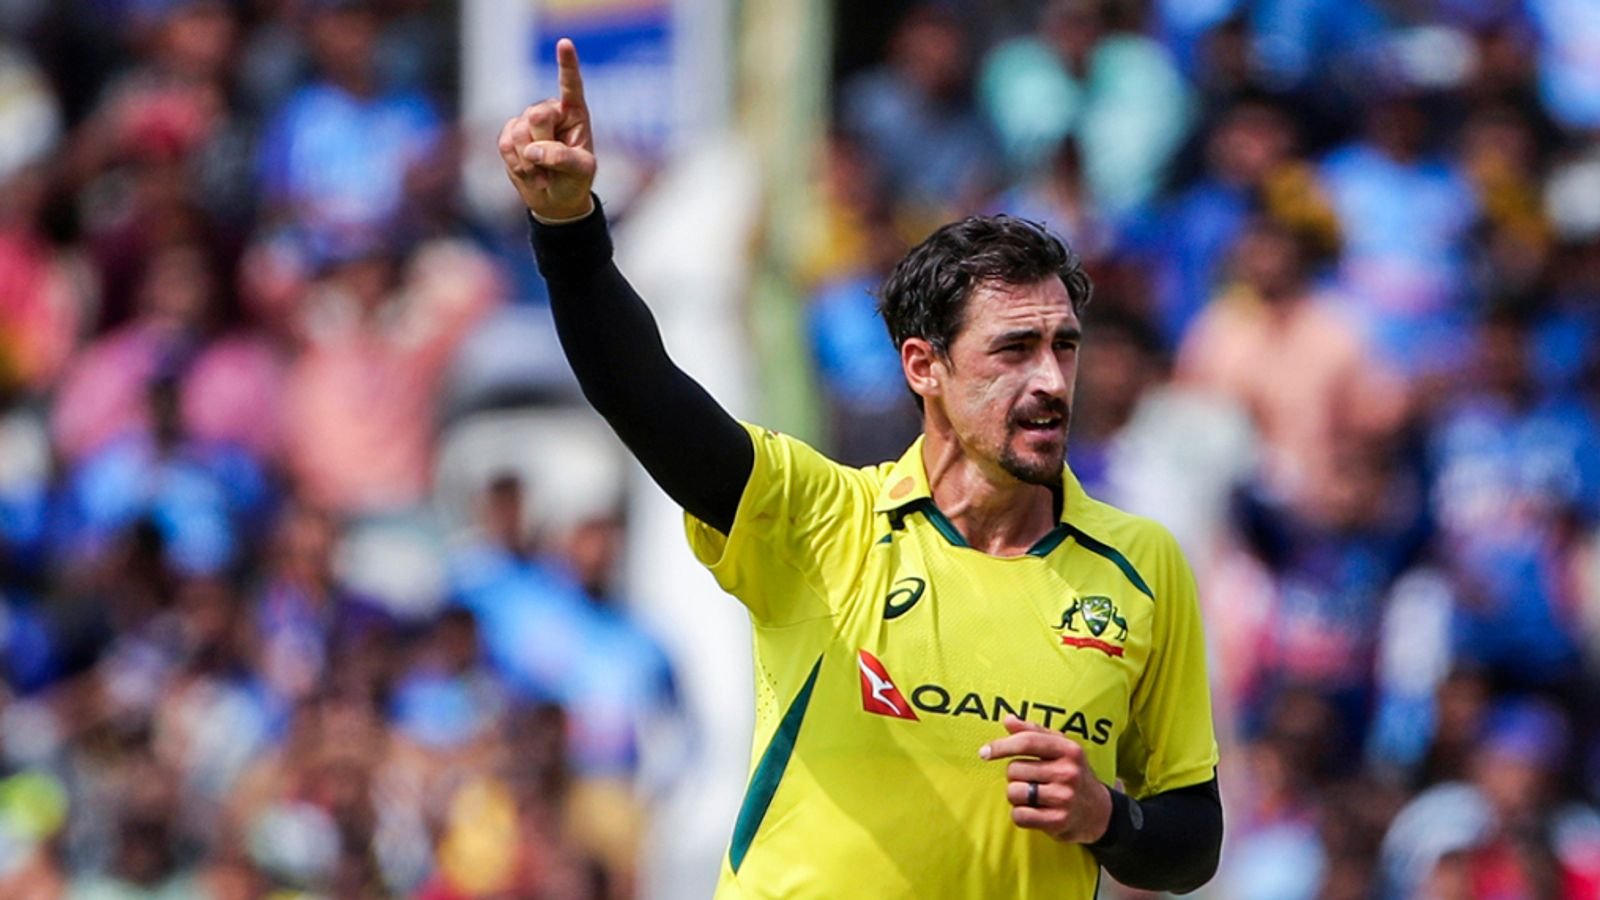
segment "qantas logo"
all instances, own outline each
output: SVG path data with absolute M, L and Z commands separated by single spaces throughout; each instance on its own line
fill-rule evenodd
M 891 717 L 916 721 L 920 719 L 894 683 L 881 662 L 865 650 L 859 650 L 858 661 L 863 707 L 868 712 Z
M 956 718 L 969 716 L 988 721 L 1000 722 L 1006 714 L 1030 721 L 1074 738 L 1098 745 L 1109 744 L 1116 731 L 1116 724 L 1109 718 L 1091 718 L 1092 713 L 1039 701 L 970 691 L 963 694 L 936 683 L 921 683 L 911 689 L 908 699 L 895 684 L 881 661 L 864 649 L 857 651 L 863 709 L 867 712 L 903 720 L 921 721 L 918 711 L 929 715 Z

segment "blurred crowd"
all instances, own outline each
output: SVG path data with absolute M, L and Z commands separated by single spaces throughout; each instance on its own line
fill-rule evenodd
M 1584 0 L 1060 0 L 1041 4 L 907 4 L 877 56 L 841 64 L 821 178 L 826 199 L 807 252 L 809 335 L 836 453 L 862 464 L 894 455 L 917 427 L 869 291 L 910 243 L 956 215 L 1001 211 L 1042 221 L 1067 238 L 1094 275 L 1068 458 L 1092 495 L 1161 520 L 1175 532 L 1197 570 L 1212 649 L 1229 838 L 1212 896 L 1258 900 L 1313 898 L 1600 898 L 1600 419 L 1600 6 Z
M 0 897 L 626 897 L 650 802 L 692 743 L 668 659 L 617 591 L 624 520 L 610 507 L 562 518 L 523 468 L 478 465 L 452 518 L 439 499 L 442 450 L 472 412 L 547 400 L 566 388 L 537 377 L 504 387 L 537 354 L 503 326 L 540 297 L 518 221 L 482 221 L 460 204 L 454 4 L 414 0 L 0 0 Z M 1168 524 L 1197 568 L 1211 643 L 1230 837 L 1212 896 L 1253 900 L 1600 898 L 1600 13 L 1590 0 L 951 0 L 906 5 L 873 58 L 843 61 L 818 176 L 823 204 L 803 232 L 807 335 L 826 412 L 825 448 L 856 464 L 897 457 L 918 426 L 870 292 L 904 250 L 944 220 L 1000 210 L 1045 222 L 1067 238 L 1095 276 L 1069 458 L 1090 493 Z
M 441 446 L 465 412 L 506 401 L 457 378 L 458 351 L 511 308 L 536 303 L 522 221 L 482 223 L 459 207 L 455 5 L 413 0 L 5 0 L 0 3 L 0 840 L 0 896 L 8 898 L 505 897 L 630 897 L 653 774 L 687 733 L 667 657 L 617 593 L 623 520 L 607 507 L 552 524 L 540 488 L 516 465 L 480 473 L 451 523 L 433 495 Z M 474 356 L 475 371 L 517 365 L 527 346 L 499 341 Z

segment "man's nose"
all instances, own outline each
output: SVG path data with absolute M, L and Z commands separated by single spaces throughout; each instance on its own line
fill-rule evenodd
M 1036 392 L 1056 398 L 1064 399 L 1067 392 L 1067 374 L 1064 368 L 1052 354 L 1041 359 L 1034 368 L 1030 387 Z

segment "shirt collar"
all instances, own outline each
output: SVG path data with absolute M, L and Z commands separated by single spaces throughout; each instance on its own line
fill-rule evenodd
M 879 513 L 890 512 L 924 500 L 932 503 L 931 490 L 923 462 L 922 450 L 925 437 L 920 435 L 893 465 L 877 495 L 873 511 Z M 1088 497 L 1070 467 L 1062 465 L 1062 509 L 1060 522 L 1068 522 L 1069 511 L 1077 511 L 1080 515 L 1086 510 Z

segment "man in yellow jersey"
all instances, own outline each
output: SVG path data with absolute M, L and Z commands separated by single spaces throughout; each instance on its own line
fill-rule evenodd
M 902 259 L 883 289 L 882 310 L 924 421 L 924 433 L 898 461 L 862 469 L 842 467 L 796 439 L 735 420 L 668 359 L 648 310 L 613 265 L 604 216 L 590 190 L 596 164 L 576 50 L 559 43 L 560 94 L 508 121 L 498 143 L 510 178 L 532 214 L 533 249 L 548 282 L 559 335 L 583 390 L 657 482 L 686 509 L 691 547 L 726 589 L 747 606 L 755 628 L 758 717 L 750 781 L 723 866 L 718 897 L 1093 897 L 1102 867 L 1123 883 L 1155 890 L 1192 891 L 1215 873 L 1222 826 L 1203 639 L 1192 575 L 1166 530 L 1089 498 L 1063 463 L 1088 281 L 1069 249 L 1038 225 L 1003 216 L 970 218 L 942 228 Z

